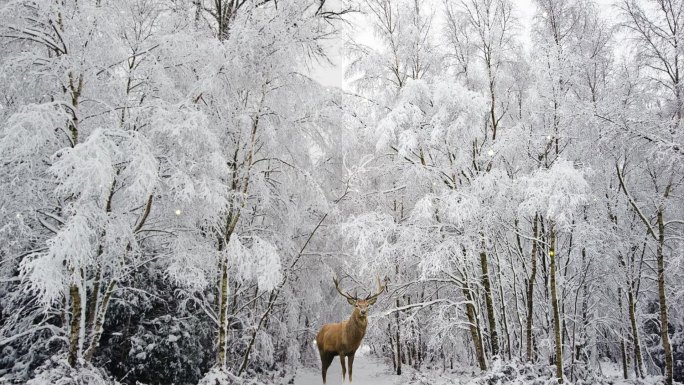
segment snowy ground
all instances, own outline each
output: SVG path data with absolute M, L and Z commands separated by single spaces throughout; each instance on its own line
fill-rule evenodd
M 378 358 L 367 356 L 356 357 L 354 364 L 353 381 L 353 385 L 393 385 L 401 383 L 402 378 L 391 373 L 391 368 L 389 368 Z M 299 369 L 294 382 L 295 385 L 322 385 L 322 379 L 319 367 L 315 368 L 303 368 Z M 340 362 L 337 356 L 327 372 L 327 385 L 336 385 L 343 384 Z M 348 377 L 344 384 L 349 384 Z
M 394 375 L 391 367 L 386 364 L 383 360 L 370 354 L 370 348 L 366 345 L 362 345 L 357 351 L 354 363 L 353 380 L 352 385 L 385 385 L 406 384 L 407 377 Z M 299 368 L 294 380 L 294 385 L 322 385 L 322 378 L 320 370 L 320 361 L 315 367 Z M 342 375 L 339 357 L 336 357 L 327 371 L 327 381 L 326 385 L 331 385 L 350 384 L 348 376 L 342 382 Z M 318 357 L 318 351 L 315 356 Z
M 370 349 L 364 345 L 357 352 L 354 364 L 354 372 L 352 385 L 397 385 L 401 384 L 420 385 L 426 384 L 435 385 L 455 385 L 466 384 L 471 377 L 460 374 L 450 373 L 450 374 L 431 372 L 421 373 L 408 366 L 404 367 L 402 376 L 398 376 L 393 373 L 391 366 L 381 359 L 370 354 Z M 293 382 L 294 385 L 322 385 L 322 380 L 319 362 L 315 367 L 299 368 Z M 327 385 L 349 385 L 348 376 L 343 383 L 339 357 L 336 357 L 327 373 Z
M 362 355 L 355 360 L 353 384 L 349 384 L 348 379 L 342 382 L 341 368 L 337 357 L 329 369 L 327 377 L 327 385 L 394 385 L 403 384 L 420 385 L 424 384 L 439 385 L 478 385 L 488 383 L 505 384 L 510 381 L 505 378 L 485 378 L 474 375 L 466 374 L 426 372 L 421 373 L 407 367 L 403 376 L 395 376 L 389 367 L 380 359 L 375 357 Z M 605 379 L 602 383 L 617 385 L 631 385 L 635 383 L 634 379 L 626 380 L 621 379 L 621 369 L 618 364 L 608 363 L 602 363 L 602 371 Z M 294 385 L 322 385 L 322 380 L 319 367 L 314 368 L 299 368 L 294 379 Z M 509 383 L 518 384 L 536 384 L 541 382 L 519 378 Z M 660 383 L 657 377 L 642 380 L 641 384 L 655 384 Z
M 492 362 L 489 372 L 483 373 L 474 368 L 462 367 L 448 372 L 424 370 L 418 372 L 409 366 L 405 366 L 401 377 L 394 374 L 390 365 L 382 359 L 372 355 L 368 346 L 363 345 L 357 352 L 354 364 L 354 371 L 353 384 L 349 383 L 348 376 L 343 383 L 339 357 L 335 357 L 327 373 L 327 385 L 427 385 L 451 385 L 514 384 L 518 385 L 544 383 L 554 375 L 554 368 L 529 367 L 524 364 L 519 364 Z M 600 384 L 625 385 L 635 385 L 634 379 L 623 380 L 621 365 L 603 360 L 598 371 L 598 376 Z M 315 366 L 298 368 L 293 385 L 322 385 L 319 361 Z M 651 377 L 645 380 L 641 380 L 639 384 L 658 384 L 661 377 Z

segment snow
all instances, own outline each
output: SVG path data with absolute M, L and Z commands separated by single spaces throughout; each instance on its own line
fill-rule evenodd
M 365 356 L 361 355 L 356 357 L 354 362 L 352 384 L 359 385 L 392 385 L 405 383 L 406 377 L 392 374 L 391 369 L 379 358 Z M 322 380 L 320 370 L 320 364 L 314 368 L 303 368 L 299 370 L 294 380 L 294 385 L 318 385 L 322 384 Z M 348 379 L 343 382 L 340 363 L 337 357 L 328 370 L 327 375 L 327 385 L 349 384 Z
M 475 375 L 473 370 L 458 370 L 453 373 L 444 372 L 437 370 L 426 370 L 418 371 L 405 365 L 402 376 L 397 376 L 382 358 L 360 355 L 358 353 L 354 365 L 354 374 L 352 384 L 359 385 L 421 385 L 425 384 L 436 385 L 447 385 L 514 384 L 519 385 L 553 383 L 551 372 L 534 374 L 535 370 L 519 363 L 515 365 L 500 363 L 495 365 L 486 373 Z M 627 380 L 621 378 L 621 368 L 618 364 L 603 361 L 600 365 L 604 380 L 604 384 L 624 385 L 635 384 L 634 377 Z M 294 379 L 293 385 L 321 385 L 320 364 L 313 368 L 300 368 Z M 334 385 L 349 384 L 348 377 L 343 383 L 339 359 L 336 358 L 328 370 L 327 377 L 327 385 Z M 662 377 L 652 376 L 637 382 L 641 384 L 653 384 L 662 383 Z

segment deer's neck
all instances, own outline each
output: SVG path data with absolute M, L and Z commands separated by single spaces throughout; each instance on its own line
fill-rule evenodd
M 346 326 L 346 331 L 348 336 L 354 340 L 358 342 L 364 337 L 367 325 L 367 317 L 363 317 L 355 310 L 352 315 L 349 319 Z

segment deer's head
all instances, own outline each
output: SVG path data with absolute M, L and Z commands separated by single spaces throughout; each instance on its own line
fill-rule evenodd
M 356 294 L 352 295 L 348 293 L 342 292 L 339 286 L 340 282 L 337 278 L 333 278 L 335 285 L 335 287 L 339 294 L 346 298 L 349 304 L 354 307 L 353 313 L 361 318 L 365 318 L 368 314 L 369 307 L 375 304 L 378 298 L 387 288 L 387 281 L 383 284 L 378 277 L 377 279 L 378 287 L 378 292 L 370 294 L 364 298 L 359 298 Z

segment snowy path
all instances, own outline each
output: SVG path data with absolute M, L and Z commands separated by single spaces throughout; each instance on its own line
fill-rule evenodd
M 352 385 L 395 385 L 400 383 L 401 377 L 391 374 L 391 368 L 389 368 L 378 358 L 367 356 L 356 357 L 354 364 L 353 380 Z M 319 367 L 315 368 L 300 368 L 294 380 L 294 385 L 322 385 L 322 380 Z M 327 373 L 327 385 L 332 385 L 349 384 L 348 379 L 343 383 L 340 363 L 338 357 L 335 358 Z

